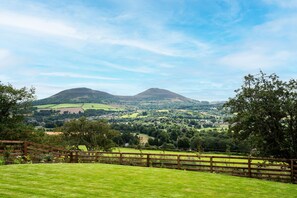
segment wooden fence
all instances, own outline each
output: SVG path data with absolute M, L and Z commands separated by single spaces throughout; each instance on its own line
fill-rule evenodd
M 286 182 L 297 183 L 297 160 L 291 159 L 281 159 L 263 158 L 247 157 L 225 156 L 195 155 L 195 154 L 190 155 L 164 154 L 138 153 L 103 152 L 90 152 L 74 151 L 70 153 L 70 163 L 103 163 L 127 165 L 138 166 L 168 168 L 185 170 L 196 171 L 203 171 L 215 173 L 224 173 L 238 176 L 255 178 Z
M 216 173 L 222 173 L 239 176 L 271 180 L 285 182 L 297 183 L 297 159 L 287 159 L 261 158 L 237 156 L 222 156 L 202 155 L 190 154 L 186 155 L 182 154 L 163 154 L 141 153 L 102 152 L 88 151 L 67 151 L 61 148 L 55 148 L 48 146 L 28 142 L 14 141 L 0 141 L 0 155 L 2 155 L 9 150 L 11 159 L 15 156 L 23 156 L 25 160 L 30 160 L 35 163 L 42 162 L 55 162 L 78 163 L 102 163 L 126 165 L 149 167 L 169 168 L 176 169 L 194 171 L 202 171 Z
M 4 156 L 6 164 L 18 163 L 29 162 L 35 163 L 46 162 L 69 162 L 69 152 L 64 149 L 64 148 L 53 147 L 51 146 L 24 141 L 0 141 L 0 155 Z

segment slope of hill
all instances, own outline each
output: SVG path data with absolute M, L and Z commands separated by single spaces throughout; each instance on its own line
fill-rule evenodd
M 48 104 L 52 104 L 71 103 L 90 103 L 94 102 L 99 103 L 110 103 L 116 99 L 116 97 L 108 93 L 100 91 L 98 91 L 86 88 L 73 88 L 75 89 L 70 89 L 62 91 L 50 97 L 44 99 L 38 100 L 34 102 L 35 105 Z
M 91 103 L 118 104 L 133 103 L 144 102 L 142 101 L 149 102 L 189 102 L 194 100 L 185 97 L 170 91 L 164 89 L 152 88 L 138 94 L 134 96 L 117 96 L 104 92 L 90 89 L 86 88 L 73 88 L 75 89 L 70 89 L 62 91 L 50 97 L 43 99 L 35 101 L 33 105 L 55 104 L 68 103 Z
M 163 89 L 155 88 L 151 88 L 134 96 L 133 98 L 137 100 L 157 100 L 162 100 L 179 101 L 189 101 L 192 99 L 189 99 L 183 96 L 170 91 Z

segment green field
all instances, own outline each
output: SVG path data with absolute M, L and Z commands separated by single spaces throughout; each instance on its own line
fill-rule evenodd
M 69 108 L 81 108 L 83 104 L 77 104 L 65 103 L 63 104 L 59 104 L 52 107 L 50 108 L 54 109 Z
M 62 104 L 53 104 L 39 105 L 35 106 L 36 108 L 41 109 L 52 109 L 57 110 L 55 109 L 72 108 L 81 108 L 84 110 L 92 109 L 97 110 L 115 111 L 119 111 L 123 110 L 123 108 L 117 107 L 110 105 L 95 103 L 72 103 L 74 104 L 69 103 L 66 103 Z
M 127 114 L 120 117 L 122 118 L 137 118 L 139 114 L 140 113 L 134 113 L 132 114 Z
M 103 110 L 116 111 L 124 110 L 122 109 L 124 108 L 116 107 L 110 105 L 95 103 L 86 103 L 81 107 L 85 110 L 90 109 L 101 110 L 99 109 Z
M 170 151 L 154 150 L 138 149 L 123 147 L 114 147 L 111 152 L 133 153 L 139 153 L 164 154 L 174 154 L 179 155 L 177 154 L 184 155 L 192 155 L 196 156 L 200 154 L 202 155 L 209 156 L 229 156 L 226 154 L 208 153 L 203 153 L 180 151 Z M 84 145 L 80 145 L 79 148 L 80 149 L 83 151 L 87 151 L 86 147 Z
M 195 156 L 199 155 L 208 156 L 231 156 L 226 154 L 210 153 L 200 153 L 194 152 L 170 151 L 154 150 L 150 150 L 140 149 L 142 150 L 132 148 L 118 147 L 112 149 L 113 152 L 132 153 L 140 153 L 159 154 L 166 154 L 185 155 L 191 155 Z M 227 159 L 220 159 L 220 161 L 226 161 L 226 160 L 230 162 L 232 161 L 237 162 L 246 162 L 246 160 L 240 159 L 231 159 L 233 160 Z M 260 160 L 255 160 L 252 162 L 263 162 Z M 80 148 L 84 148 L 86 147 L 82 147 Z M 203 157 L 200 159 L 204 159 Z M 235 154 L 234 157 L 236 157 Z M 210 158 L 205 158 L 208 159 Z M 84 150 L 86 150 L 85 148 Z M 238 157 L 240 157 L 239 155 Z
M 44 105 L 41 105 L 33 106 L 39 109 L 50 109 L 54 107 L 55 106 L 57 105 L 55 104 L 48 104 Z
M 99 197 L 139 197 L 143 198 L 148 197 L 154 198 L 163 197 L 208 197 L 246 197 L 277 198 L 296 197 L 297 193 L 297 186 L 293 184 L 288 184 L 237 177 L 218 174 L 195 172 L 168 169 L 148 168 L 127 166 L 100 164 L 27 164 L 23 165 L 14 165 L 0 166 L 0 171 L 1 175 L 0 180 L 0 197 Z

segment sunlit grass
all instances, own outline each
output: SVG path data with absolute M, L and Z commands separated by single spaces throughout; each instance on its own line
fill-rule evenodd
M 14 165 L 0 166 L 0 197 L 101 197 L 150 197 L 154 198 L 159 197 L 249 197 L 267 197 L 271 198 L 276 197 L 296 197 L 297 191 L 296 185 L 265 181 L 217 174 L 196 172 L 184 171 L 168 169 L 148 168 L 127 166 L 100 164 L 28 164 L 26 165 Z
M 134 113 L 132 114 L 127 114 L 120 117 L 122 118 L 137 118 L 139 114 L 140 113 Z
M 123 110 L 123 108 L 120 108 L 109 105 L 96 103 L 86 103 L 81 107 L 85 110 L 89 109 L 102 110 L 107 110 L 112 111 Z

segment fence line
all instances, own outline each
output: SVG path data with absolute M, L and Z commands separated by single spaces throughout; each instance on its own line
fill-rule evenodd
M 149 167 L 169 168 L 183 170 L 198 171 L 202 171 L 214 173 L 222 173 L 239 176 L 285 182 L 297 183 L 297 159 L 286 159 L 266 158 L 235 156 L 224 156 L 189 154 L 165 154 L 143 153 L 134 153 L 108 152 L 86 151 L 67 151 L 62 148 L 57 148 L 29 142 L 17 141 L 0 141 L 0 154 L 4 155 L 9 150 L 8 162 L 16 156 L 22 156 L 27 160 L 29 159 L 25 156 L 30 156 L 30 160 L 35 163 L 44 162 L 55 162 L 78 163 L 102 163 L 126 165 Z

